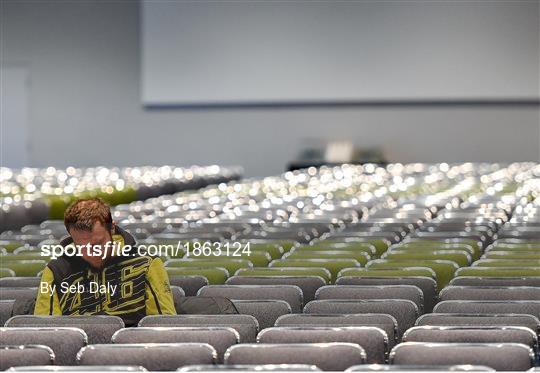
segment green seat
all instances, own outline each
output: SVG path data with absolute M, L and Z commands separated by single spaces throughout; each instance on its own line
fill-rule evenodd
M 444 250 L 465 251 L 471 255 L 472 260 L 476 260 L 479 259 L 482 253 L 481 249 L 477 245 L 473 245 L 464 243 L 447 243 L 438 241 L 424 240 L 419 240 L 417 241 L 408 241 L 395 245 L 390 249 L 408 250 L 419 251 L 440 250 Z
M 268 253 L 270 256 L 272 260 L 281 258 L 284 253 L 284 249 L 280 246 L 276 244 L 250 244 L 250 249 L 252 253 Z
M 433 269 L 437 276 L 437 284 L 440 290 L 447 285 L 454 276 L 455 272 L 459 267 L 458 264 L 452 261 L 444 260 L 412 260 L 380 259 L 369 262 L 366 267 L 375 269 L 380 268 L 392 268 L 415 267 L 427 267 Z
M 352 242 L 348 243 L 344 242 L 340 243 L 325 243 L 328 241 L 322 241 L 318 243 L 313 245 L 306 245 L 300 246 L 294 249 L 296 251 L 306 251 L 310 252 L 315 251 L 337 251 L 342 250 L 346 251 L 363 252 L 367 253 L 371 258 L 375 258 L 377 256 L 377 252 L 376 248 L 373 244 L 365 242 Z
M 489 253 L 497 251 L 524 252 L 528 252 L 533 251 L 537 252 L 540 251 L 540 244 L 536 245 L 521 245 L 501 244 L 495 244 L 489 249 Z
M 476 260 L 480 258 L 480 252 L 476 252 L 473 247 L 469 245 L 451 244 L 446 244 L 442 244 L 430 245 L 423 245 L 400 244 L 394 245 L 390 248 L 388 252 L 397 251 L 404 251 L 418 253 L 437 251 L 443 251 L 462 252 L 469 255 L 472 261 Z
M 513 260 L 505 259 L 482 259 L 473 263 L 473 268 L 478 266 L 483 267 L 540 267 L 540 259 L 511 259 Z
M 30 277 L 37 276 L 39 272 L 43 270 L 47 264 L 47 261 L 43 260 L 0 260 L 0 268 L 8 268 L 12 270 L 16 276 L 23 277 Z
M 166 267 L 187 267 L 210 268 L 214 268 L 218 267 L 227 269 L 230 274 L 234 274 L 238 269 L 243 268 L 250 268 L 254 265 L 249 261 L 245 259 L 229 259 L 231 258 L 222 259 L 218 258 L 214 259 L 189 259 L 185 258 L 183 259 L 171 259 L 166 261 L 165 264 Z
M 219 259 L 223 260 L 234 259 L 245 259 L 251 261 L 254 267 L 267 267 L 271 260 L 272 260 L 268 252 L 263 251 L 257 252 L 252 252 L 248 255 L 249 254 L 237 253 L 241 255 L 236 256 L 232 256 L 233 252 L 234 251 L 230 251 L 231 256 L 226 254 L 219 255 L 201 256 L 199 257 L 191 255 L 185 258 L 200 260 L 211 259 Z
M 352 259 L 283 259 L 281 260 L 275 260 L 270 263 L 270 267 L 314 267 L 325 268 L 330 271 L 332 277 L 332 281 L 335 281 L 340 270 L 345 268 L 356 267 L 360 267 L 360 263 L 356 260 Z
M 464 238 L 447 238 L 435 239 L 431 238 L 427 239 L 423 238 L 411 238 L 402 244 L 407 244 L 424 245 L 431 246 L 443 244 L 469 246 L 473 249 L 474 253 L 473 259 L 481 256 L 482 252 L 482 248 L 480 245 L 480 243 L 472 239 Z
M 420 252 L 420 253 L 413 251 L 403 251 L 393 250 L 386 253 L 382 256 L 382 259 L 409 260 L 448 260 L 456 262 L 460 267 L 467 266 L 471 265 L 471 256 L 467 253 L 462 252 L 464 251 L 443 250 L 439 250 Z
M 244 240 L 239 242 L 245 243 L 249 242 L 249 246 L 252 251 L 267 251 L 272 257 L 272 259 L 276 259 L 281 257 L 284 253 L 289 251 L 298 244 L 295 241 L 281 240 L 251 239 L 249 240 Z
M 8 253 L 12 252 L 16 249 L 23 246 L 27 246 L 24 242 L 20 241 L 0 240 L 0 247 L 5 249 Z
M 495 242 L 494 246 L 498 246 L 503 245 L 510 247 L 521 247 L 540 248 L 540 241 L 523 239 L 510 238 L 506 238 L 504 239 L 500 239 Z
M 456 276 L 490 277 L 519 277 L 540 276 L 540 267 L 529 267 L 525 268 L 511 267 L 485 267 L 478 266 L 474 267 L 462 267 L 456 271 Z
M 540 260 L 540 250 L 538 251 L 516 251 L 518 252 L 510 251 L 490 251 L 485 254 L 483 258 L 488 259 L 507 259 L 511 260 L 518 259 L 531 259 Z
M 208 281 L 208 283 L 213 285 L 218 284 L 224 284 L 229 276 L 229 272 L 224 268 L 208 268 L 186 267 L 165 267 L 166 270 L 169 276 L 192 276 L 197 275 L 204 276 Z
M 20 247 L 14 250 L 11 254 L 32 254 L 39 253 L 40 255 L 41 251 L 40 248 L 35 247 L 31 246 L 22 246 L 24 247 Z
M 417 276 L 430 277 L 436 280 L 437 278 L 435 271 L 433 269 L 426 267 L 405 267 L 400 269 L 388 268 L 375 269 L 369 268 L 348 268 L 341 270 L 337 277 L 353 276 L 366 277 L 398 277 Z
M 0 266 L 0 278 L 5 277 L 15 277 L 15 272 L 12 270 L 8 268 L 1 268 Z
M 313 267 L 268 267 L 266 268 L 248 268 L 240 269 L 236 272 L 235 276 L 318 276 L 324 279 L 328 284 L 331 280 L 332 276 L 329 270 L 325 268 Z
M 283 259 L 354 259 L 358 261 L 364 267 L 370 259 L 371 261 L 370 255 L 364 252 L 347 251 L 343 250 L 323 251 L 298 251 L 295 249 L 284 256 Z
M 360 244 L 362 243 L 366 243 L 370 244 L 374 246 L 376 251 L 375 256 L 380 257 L 383 253 L 387 251 L 391 243 L 387 239 L 383 238 L 370 238 L 352 237 L 347 238 L 330 238 L 326 240 L 318 242 L 317 245 L 331 243 L 329 244 L 336 243 L 342 243 L 351 244 L 356 243 Z

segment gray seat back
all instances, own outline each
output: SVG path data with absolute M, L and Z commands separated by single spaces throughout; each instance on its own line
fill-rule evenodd
M 256 318 L 250 315 L 232 315 L 229 314 L 225 315 L 154 315 L 144 317 L 139 323 L 138 327 L 194 327 L 199 326 L 208 327 L 215 326 L 230 327 L 236 330 L 240 336 L 240 343 L 250 343 L 255 341 L 259 328 L 258 322 Z
M 420 365 L 424 364 L 431 365 L 448 365 L 461 364 L 484 365 L 499 371 L 524 371 L 534 366 L 534 354 L 532 349 L 522 344 L 508 343 L 497 343 L 493 344 L 475 343 L 436 343 L 406 342 L 394 347 L 390 354 L 389 360 L 391 364 L 402 365 Z
M 424 312 L 431 312 L 438 299 L 438 294 L 437 283 L 433 278 L 421 276 L 399 277 L 372 277 L 350 276 L 345 276 L 337 279 L 336 281 L 336 285 L 414 285 L 421 289 L 423 293 L 425 307 Z
M 302 291 L 304 304 L 315 299 L 315 293 L 317 289 L 327 284 L 326 283 L 325 279 L 319 276 L 233 276 L 226 280 L 226 284 L 233 285 L 293 285 L 298 286 Z
M 235 329 L 228 327 L 206 327 L 198 326 L 196 327 L 147 327 L 127 328 L 119 330 L 112 336 L 112 343 L 119 344 L 148 343 L 206 343 L 212 346 L 217 352 L 217 361 L 222 363 L 224 354 L 227 348 L 235 344 L 240 343 L 240 335 Z
M 119 317 L 115 316 L 96 315 L 90 316 L 45 316 L 21 315 L 10 318 L 5 325 L 7 327 L 76 327 L 82 329 L 88 337 L 88 344 L 105 343 L 110 343 L 111 337 L 116 331 L 125 327 L 123 320 Z
M 170 286 L 177 286 L 183 289 L 185 296 L 195 296 L 201 287 L 208 285 L 208 281 L 206 277 L 197 275 L 191 276 L 178 276 L 173 275 L 169 276 Z
M 77 352 L 89 342 L 86 334 L 81 328 L 65 327 L 26 327 L 8 328 L 0 328 L 0 345 L 29 345 L 34 344 L 47 346 L 55 353 L 55 363 L 59 365 L 75 365 Z
M 287 302 L 280 300 L 233 300 L 233 302 L 240 314 L 245 314 L 254 316 L 258 321 L 260 330 L 274 326 L 277 319 L 281 316 L 292 313 L 291 307 Z
M 493 301 L 500 300 L 504 301 L 511 300 L 540 300 L 540 287 L 536 287 L 514 286 L 510 287 L 506 286 L 447 286 L 440 292 L 439 296 L 441 301 L 454 300 L 466 300 Z
M 281 300 L 286 301 L 290 305 L 293 312 L 297 313 L 301 312 L 303 304 L 303 298 L 302 291 L 298 286 L 292 285 L 208 285 L 199 290 L 198 295 L 203 296 L 219 296 L 228 298 L 234 300 Z
M 419 317 L 416 322 L 416 326 L 519 326 L 526 327 L 538 334 L 540 331 L 540 320 L 536 317 L 532 315 L 522 314 L 471 314 L 449 313 L 433 313 L 431 314 L 426 314 Z
M 403 332 L 413 326 L 419 315 L 418 308 L 415 303 L 409 300 L 389 300 L 385 299 L 383 300 L 316 300 L 307 304 L 304 310 L 305 313 L 326 314 L 345 314 L 368 313 L 378 313 L 391 315 L 397 320 L 398 326 L 398 339 L 400 339 Z
M 48 347 L 40 345 L 30 345 L 22 346 L 18 345 L 16 346 L 0 346 L 0 370 L 5 370 L 9 368 L 18 366 L 41 365 L 52 365 L 55 361 L 55 356 L 52 350 Z
M 230 347 L 225 355 L 225 364 L 303 364 L 314 365 L 322 370 L 329 371 L 341 371 L 353 365 L 366 363 L 366 355 L 363 349 L 359 345 L 348 343 L 339 343 L 307 344 L 299 343 L 297 344 L 242 344 Z
M 258 334 L 257 342 L 262 343 L 318 343 L 341 342 L 355 343 L 361 346 L 366 353 L 367 363 L 374 364 L 383 364 L 386 359 L 388 351 L 388 337 L 382 329 L 375 327 L 325 327 L 321 326 L 317 327 L 304 327 L 277 327 L 265 329 Z
M 421 289 L 413 285 L 328 285 L 318 289 L 315 296 L 317 300 L 334 299 L 403 299 L 413 301 L 417 306 L 420 313 L 423 313 L 424 307 L 424 299 Z
M 133 365 L 142 366 L 148 370 L 153 371 L 173 371 L 184 365 L 201 364 L 216 364 L 217 354 L 214 348 L 208 344 L 200 343 L 143 343 L 141 344 L 109 344 L 105 345 L 101 344 L 91 345 L 80 350 L 77 357 L 79 365 Z
M 386 314 L 300 314 L 284 315 L 278 319 L 275 324 L 276 327 L 338 327 L 355 326 L 359 327 L 368 326 L 380 328 L 387 335 L 390 349 L 397 341 L 397 322 L 395 318 Z
M 513 313 L 516 314 L 528 314 L 536 317 L 540 317 L 540 301 L 525 301 L 513 300 L 486 301 L 464 300 L 450 300 L 440 302 L 435 306 L 434 311 L 436 313 L 460 313 L 493 314 Z
M 520 343 L 531 347 L 534 351 L 538 351 L 538 341 L 536 333 L 526 327 L 506 326 L 417 326 L 407 330 L 403 337 L 403 342 L 424 342 L 447 343 Z

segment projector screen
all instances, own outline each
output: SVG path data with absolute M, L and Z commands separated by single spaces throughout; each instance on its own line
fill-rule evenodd
M 418 100 L 539 99 L 539 1 L 447 1 L 331 1 L 166 1 L 142 0 L 141 5 L 141 96 L 144 104 L 162 106 L 173 105 L 333 103 L 390 100 Z

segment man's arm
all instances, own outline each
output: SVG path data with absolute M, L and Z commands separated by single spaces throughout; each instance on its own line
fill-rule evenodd
M 55 291 L 53 287 L 54 281 L 54 277 L 53 273 L 47 265 L 43 271 L 38 289 L 38 293 L 35 305 L 34 311 L 34 315 L 63 315 L 60 307 L 59 301 L 56 290 Z
M 148 271 L 146 275 L 146 315 L 157 315 L 161 314 L 166 315 L 176 315 L 172 294 L 170 287 L 168 275 L 160 258 L 154 258 L 151 263 Z

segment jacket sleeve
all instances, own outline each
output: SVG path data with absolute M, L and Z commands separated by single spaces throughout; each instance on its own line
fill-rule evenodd
M 34 315 L 63 315 L 61 310 L 57 293 L 55 290 L 51 290 L 54 283 L 54 277 L 53 273 L 47 265 L 43 271 L 38 289 L 38 293 L 35 305 L 34 311 Z
M 146 315 L 175 315 L 176 313 L 169 281 L 168 275 L 160 258 L 153 258 L 146 276 Z

